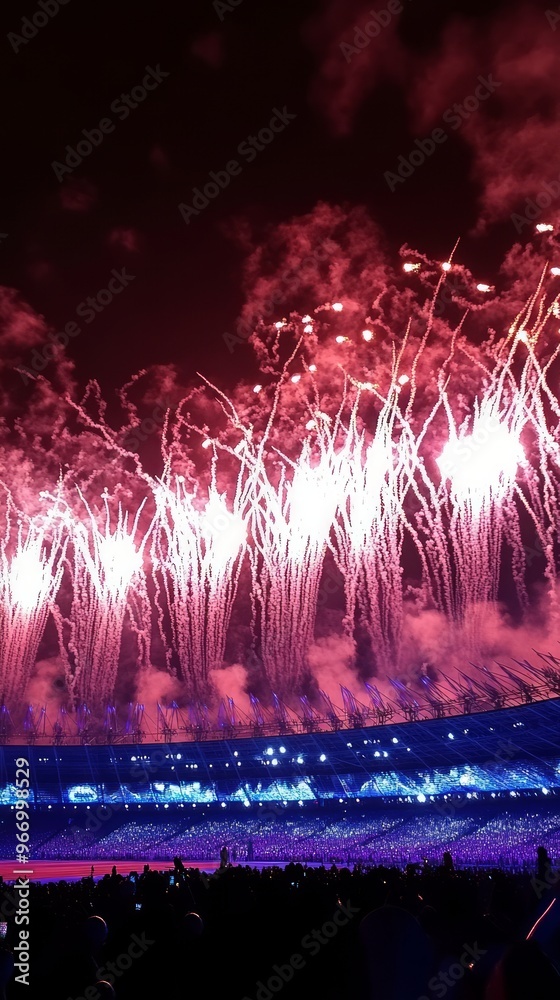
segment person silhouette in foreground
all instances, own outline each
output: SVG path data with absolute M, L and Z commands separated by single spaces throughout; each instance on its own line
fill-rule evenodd
M 223 845 L 220 851 L 220 868 L 224 868 L 228 865 L 229 861 L 229 851 L 227 845 Z
M 451 853 L 449 851 L 445 851 L 443 855 L 443 869 L 446 874 L 454 874 L 454 865 Z
M 542 881 L 548 881 L 547 875 L 549 877 L 552 870 L 552 863 L 545 846 L 539 846 L 537 849 L 537 877 Z
M 486 987 L 485 1000 L 553 1000 L 560 995 L 560 977 L 549 958 L 545 955 L 537 942 L 529 940 L 514 945 L 509 949 L 495 968 Z

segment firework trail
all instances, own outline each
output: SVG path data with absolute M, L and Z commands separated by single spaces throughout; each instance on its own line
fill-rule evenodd
M 333 526 L 333 543 L 331 547 L 338 567 L 344 579 L 346 612 L 343 624 L 347 635 L 353 636 L 356 624 L 356 612 L 359 607 L 361 623 L 369 634 L 377 665 L 386 667 L 395 663 L 398 654 L 403 615 L 402 552 L 404 529 L 407 523 L 403 504 L 407 489 L 413 452 L 405 423 L 398 411 L 398 394 L 395 382 L 387 399 L 383 400 L 371 441 L 367 443 L 366 431 L 358 429 L 359 395 L 352 410 L 343 455 L 345 472 L 343 494 Z M 400 415 L 401 426 L 399 435 L 395 441 L 395 425 Z
M 143 504 L 139 508 L 130 527 L 128 514 L 119 505 L 116 523 L 112 529 L 108 493 L 103 493 L 104 515 L 100 516 L 104 524 L 101 529 L 94 512 L 80 492 L 86 517 L 84 521 L 68 518 L 73 551 L 72 572 L 72 599 L 67 646 L 68 654 L 68 687 L 74 699 L 94 706 L 108 703 L 114 695 L 125 616 L 128 609 L 134 618 L 133 606 L 143 599 L 145 588 L 143 562 L 144 537 L 138 547 L 135 540 Z
M 523 322 L 529 317 L 520 315 L 509 332 L 527 350 L 527 382 L 531 389 L 531 401 L 527 411 L 533 433 L 533 461 L 526 465 L 524 488 L 518 488 L 518 495 L 533 523 L 535 533 L 533 543 L 527 547 L 529 564 L 535 557 L 544 559 L 544 575 L 547 582 L 548 614 L 555 625 L 559 624 L 558 598 L 556 585 L 557 575 L 555 551 L 560 528 L 560 448 L 558 439 L 560 431 L 560 407 L 557 395 L 551 391 L 546 378 L 560 353 L 560 345 L 555 347 L 547 361 L 543 362 L 537 357 L 536 350 L 539 338 L 543 333 L 549 320 L 557 321 L 560 316 L 559 298 L 557 296 L 545 309 L 541 307 L 538 318 L 530 332 Z
M 74 508 L 53 496 L 51 514 L 45 519 L 17 516 L 0 543 L 0 598 L 1 602 L 0 693 L 13 702 L 22 699 L 50 610 L 55 618 L 72 701 L 101 705 L 114 697 L 124 629 L 134 632 L 139 667 L 149 662 L 154 635 L 164 643 L 159 665 L 178 677 L 192 702 L 212 697 L 212 672 L 223 666 L 232 625 L 252 634 L 267 685 L 281 696 L 298 696 L 307 687 L 325 553 L 329 547 L 344 581 L 344 641 L 369 634 L 373 655 L 369 666 L 394 674 L 412 643 L 411 615 L 428 612 L 449 631 L 461 656 L 474 653 L 486 616 L 501 596 L 521 616 L 530 607 L 531 579 L 527 527 L 543 561 L 550 607 L 556 599 L 558 540 L 560 525 L 560 404 L 553 388 L 558 366 L 558 300 L 548 301 L 544 275 L 533 259 L 528 280 L 517 279 L 519 260 L 509 261 L 514 283 L 501 295 L 451 260 L 434 265 L 418 254 L 405 262 L 397 281 L 378 271 L 365 291 L 363 273 L 339 276 L 333 262 L 320 289 L 328 298 L 310 314 L 292 313 L 272 324 L 261 321 L 251 341 L 265 385 L 238 385 L 230 400 L 210 383 L 185 391 L 172 416 L 161 403 L 156 408 L 162 433 L 159 476 L 147 474 L 133 445 L 158 428 L 120 394 L 128 425 L 115 432 L 108 425 L 100 387 L 91 383 L 81 405 L 66 401 L 74 416 L 54 443 L 42 474 L 48 482 L 64 467 L 84 491 Z M 21 462 L 20 488 L 34 510 L 33 484 L 39 470 Z M 475 330 L 467 338 L 465 319 L 453 330 L 443 314 L 469 313 Z M 201 432 L 212 461 L 206 465 L 188 435 Z M 84 497 L 100 493 L 99 482 L 109 487 L 100 510 Z M 251 586 L 247 595 L 239 585 L 248 566 Z M 149 548 L 152 576 L 144 573 L 144 552 Z M 538 290 L 527 298 L 527 280 Z M 444 299 L 445 281 L 454 295 Z
M 6 516 L 6 531 L 0 543 L 0 689 L 3 703 L 17 704 L 22 700 L 37 657 L 38 649 L 63 573 L 63 560 L 66 544 L 53 512 L 45 517 L 25 519 L 17 513 L 9 498 Z M 17 528 L 11 523 L 17 515 Z
M 443 522 L 452 565 L 452 593 L 447 590 L 449 605 L 446 609 L 454 621 L 464 625 L 474 644 L 484 610 L 497 600 L 503 547 L 506 540 L 512 549 L 512 574 L 520 605 L 526 607 L 527 599 L 524 577 L 525 562 L 518 512 L 514 500 L 517 479 L 526 463 L 521 437 L 528 420 L 527 407 L 529 392 L 526 383 L 526 365 L 521 380 L 516 381 L 513 366 L 517 345 L 514 340 L 505 361 L 498 366 L 481 398 L 474 401 L 470 415 L 457 427 L 447 389 L 441 386 L 441 401 L 448 423 L 448 440 L 436 460 L 442 478 L 438 497 L 444 511 Z
M 304 440 L 298 460 L 293 462 L 278 452 L 281 462 L 275 477 L 260 453 L 256 461 L 255 492 L 251 522 L 253 546 L 250 551 L 253 583 L 253 600 L 260 631 L 261 655 L 267 677 L 274 691 L 284 693 L 300 690 L 308 677 L 307 653 L 313 641 L 319 588 L 324 558 L 330 534 L 344 490 L 345 465 L 342 453 L 336 453 L 332 446 L 333 437 L 320 426 L 330 418 L 318 412 L 308 426 L 318 428 L 315 440 Z
M 190 493 L 183 476 L 171 476 L 169 470 L 154 486 L 156 513 L 152 549 L 152 563 L 158 589 L 159 624 L 169 668 L 174 650 L 179 663 L 179 674 L 191 698 L 204 700 L 210 692 L 210 672 L 223 666 L 226 638 L 246 545 L 248 506 L 245 467 L 240 471 L 230 511 L 225 495 L 220 494 L 217 487 L 214 465 L 206 503 L 200 501 L 197 487 Z M 167 641 L 164 622 L 165 609 L 171 625 L 172 645 Z M 165 596 L 165 607 L 161 601 L 162 592 Z

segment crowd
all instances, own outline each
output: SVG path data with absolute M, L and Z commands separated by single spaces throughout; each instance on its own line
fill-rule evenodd
M 438 865 L 322 867 L 311 868 L 300 864 L 257 870 L 249 866 L 226 864 L 211 877 L 196 869 L 186 869 L 178 855 L 165 871 L 145 868 L 126 877 L 117 874 L 71 883 L 32 884 L 30 895 L 32 942 L 28 997 L 86 998 L 90 1000 L 133 1000 L 156 997 L 178 1000 L 190 995 L 237 1000 L 269 1000 L 281 990 L 284 999 L 316 996 L 323 1000 L 425 1000 L 446 996 L 456 1000 L 551 1000 L 560 995 L 560 906 L 555 879 L 537 880 L 535 855 L 532 872 L 514 874 L 498 870 L 458 869 L 448 853 Z M 0 951 L 0 992 L 18 935 L 13 917 L 9 916 L 7 937 Z M 7 885 L 0 890 L 0 909 L 4 914 L 14 891 Z M 549 858 L 541 852 L 540 875 L 546 874 Z M 5 996 L 10 1000 L 13 983 L 8 983 Z
M 346 864 L 362 862 L 402 865 L 412 859 L 434 862 L 448 849 L 463 867 L 493 864 L 513 869 L 532 864 L 539 838 L 545 838 L 553 857 L 560 857 L 560 811 L 554 802 L 540 800 L 536 806 L 521 802 L 504 808 L 503 802 L 482 805 L 464 801 L 450 809 L 434 803 L 396 807 L 368 806 L 367 810 L 339 808 L 300 811 L 281 807 L 259 809 L 248 815 L 219 818 L 170 810 L 155 817 L 147 810 L 133 817 L 123 809 L 98 815 L 93 811 L 52 812 L 34 819 L 33 857 L 40 859 L 110 859 L 164 860 L 177 852 L 186 860 L 198 862 L 215 860 L 224 841 L 228 842 L 238 862 L 250 860 L 267 863 L 292 861 Z

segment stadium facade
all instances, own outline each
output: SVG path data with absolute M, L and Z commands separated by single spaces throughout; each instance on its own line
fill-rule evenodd
M 0 747 L 0 805 L 10 808 L 16 803 L 16 761 L 24 756 L 29 762 L 30 781 L 29 798 L 32 808 L 85 806 L 102 803 L 166 805 L 185 804 L 216 806 L 238 805 L 247 807 L 264 802 L 304 804 L 392 798 L 419 802 L 452 795 L 520 794 L 529 791 L 553 796 L 560 791 L 560 697 L 540 702 L 452 717 L 341 729 L 336 731 L 244 737 L 225 735 L 220 739 L 139 743 L 131 741 L 101 745 L 52 745 L 3 743 Z

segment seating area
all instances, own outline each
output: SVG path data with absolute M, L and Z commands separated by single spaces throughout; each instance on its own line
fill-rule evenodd
M 333 807 L 310 810 L 276 807 L 233 816 L 194 816 L 178 809 L 158 813 L 148 807 L 133 818 L 129 812 L 108 809 L 105 817 L 86 810 L 69 815 L 58 810 L 34 815 L 33 856 L 39 859 L 169 859 L 178 854 L 186 861 L 217 861 L 222 845 L 227 844 L 231 860 L 238 863 L 292 861 L 345 864 L 362 862 L 397 865 L 439 861 L 444 851 L 450 851 L 458 865 L 481 866 L 497 863 L 514 869 L 534 860 L 536 848 L 543 843 L 553 858 L 560 858 L 560 803 L 534 799 L 505 805 L 503 800 L 472 803 L 460 799 L 456 807 L 435 802 L 397 806 Z M 8 832 L 4 823 L 4 839 Z

